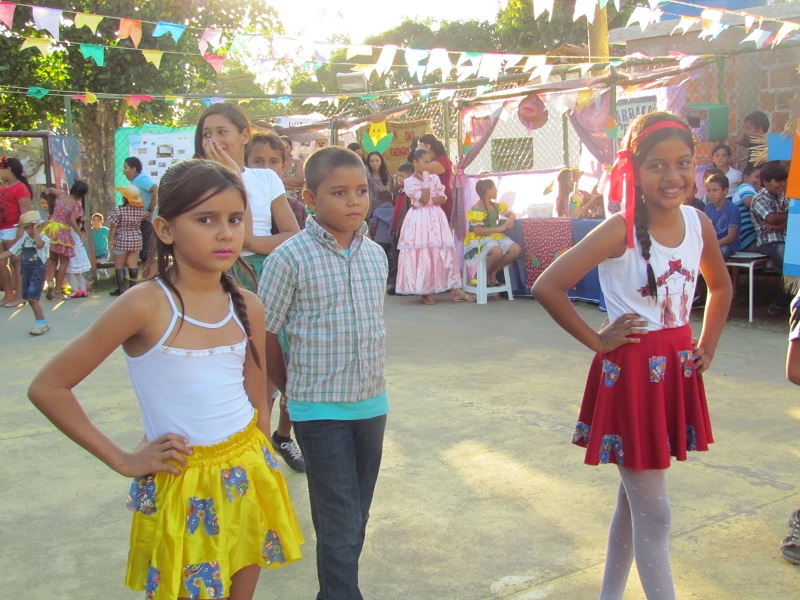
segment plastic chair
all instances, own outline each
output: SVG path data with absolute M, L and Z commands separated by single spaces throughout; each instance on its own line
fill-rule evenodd
M 463 285 L 464 292 L 475 294 L 477 298 L 477 304 L 487 304 L 489 294 L 498 294 L 503 292 L 507 293 L 508 300 L 512 301 L 513 297 L 510 273 L 508 264 L 503 270 L 504 278 L 505 283 L 493 286 L 488 286 L 486 279 L 486 257 L 482 256 L 478 265 L 476 276 L 477 283 L 473 284 L 470 279 L 467 266 L 465 261 L 462 273 Z

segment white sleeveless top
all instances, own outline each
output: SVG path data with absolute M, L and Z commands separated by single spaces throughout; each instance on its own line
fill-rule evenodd
M 243 370 L 247 348 L 247 338 L 233 345 L 194 350 L 175 348 L 164 345 L 180 317 L 187 323 L 209 329 L 220 329 L 232 319 L 243 329 L 230 300 L 228 314 L 220 323 L 210 324 L 201 322 L 181 314 L 178 310 L 171 294 L 163 283 L 156 279 L 166 294 L 174 314 L 165 333 L 156 345 L 146 353 L 137 357 L 125 356 L 131 382 L 139 404 L 147 440 L 152 441 L 168 433 L 179 434 L 188 439 L 190 445 L 213 445 L 244 429 L 253 418 L 254 410 L 245 392 Z
M 680 206 L 685 226 L 685 235 L 680 245 L 674 248 L 663 246 L 651 237 L 650 261 L 658 284 L 658 299 L 646 295 L 647 281 L 646 264 L 641 252 L 641 247 L 637 238 L 634 248 L 627 248 L 621 257 L 608 259 L 599 264 L 598 269 L 601 288 L 603 292 L 610 322 L 627 313 L 639 313 L 647 322 L 647 330 L 652 331 L 683 326 L 688 323 L 698 275 L 700 258 L 703 247 L 701 224 L 698 211 L 690 206 Z M 624 211 L 610 218 L 624 218 Z

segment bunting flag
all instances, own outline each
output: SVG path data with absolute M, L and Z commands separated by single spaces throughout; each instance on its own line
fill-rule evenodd
M 476 96 L 479 96 L 485 93 L 487 93 L 493 90 L 493 86 L 489 85 L 480 85 L 476 87 Z
M 490 53 L 486 53 L 482 57 L 478 74 L 479 78 L 485 77 L 494 82 L 499 76 L 502 66 L 504 58 L 502 54 Z
M 184 101 L 183 100 L 183 98 L 179 96 L 174 96 L 169 95 L 165 96 L 165 102 L 172 104 L 176 103 Z
M 447 50 L 443 48 L 435 48 L 432 49 L 428 60 L 426 74 L 429 75 L 438 70 L 440 71 L 442 81 L 445 81 L 448 77 L 452 68 L 452 64 Z
M 346 58 L 349 59 L 355 56 L 372 56 L 372 46 L 366 45 L 350 45 L 347 50 Z
M 612 140 L 618 137 L 620 129 L 617 122 L 613 116 L 609 116 L 606 123 L 605 130 L 606 135 Z
M 117 39 L 120 40 L 130 38 L 136 48 L 138 48 L 142 35 L 142 25 L 140 20 L 124 18 L 120 18 L 119 29 L 117 33 Z
M 418 64 L 429 55 L 428 50 L 410 49 L 410 48 L 405 50 L 404 56 L 408 69 L 409 75 L 412 77 L 416 77 L 420 83 L 421 83 L 424 76 L 426 67 Z
M 548 20 L 552 22 L 553 8 L 554 4 L 554 0 L 533 0 L 533 13 L 534 19 L 538 19 L 546 10 L 548 13 Z
M 232 42 L 228 53 L 232 55 L 238 53 L 248 50 L 251 43 L 256 38 L 261 37 L 254 34 L 236 34 Z
M 582 78 L 584 78 L 589 70 L 595 65 L 592 63 L 583 63 L 579 65 L 579 67 L 580 73 Z
M 626 25 L 626 28 L 638 22 L 643 33 L 647 26 L 659 22 L 663 13 L 658 9 L 652 9 L 645 7 L 637 6 L 632 13 Z
M 597 0 L 576 0 L 573 18 L 573 22 L 578 20 L 581 16 L 585 16 L 590 24 L 593 23 L 597 7 Z
M 154 98 L 152 95 L 140 94 L 135 94 L 125 99 L 125 102 L 131 107 L 135 109 L 137 108 L 141 102 L 152 102 Z
M 364 74 L 366 80 L 369 80 L 376 68 L 376 64 L 358 64 L 353 66 L 351 70 L 353 72 L 360 72 Z
M 207 107 L 212 105 L 213 104 L 221 103 L 225 102 L 225 99 L 220 97 L 211 97 L 207 98 L 203 98 L 202 101 Z
M 681 16 L 679 23 L 672 29 L 671 35 L 675 33 L 679 29 L 681 29 L 683 34 L 686 34 L 691 26 L 697 23 L 700 20 L 696 17 L 686 16 Z
M 41 7 L 32 7 L 32 12 L 35 28 L 47 30 L 56 41 L 59 41 L 59 30 L 62 11 L 57 9 Z
M 762 48 L 765 44 L 767 40 L 770 35 L 770 31 L 767 30 L 755 29 L 744 39 L 740 43 L 744 43 L 750 41 L 754 42 L 757 49 Z
M 98 66 L 103 67 L 104 65 L 104 46 L 91 44 L 82 44 L 80 46 L 80 50 L 84 58 L 89 59 L 93 59 Z
M 793 23 L 785 22 L 780 29 L 776 35 L 775 39 L 772 45 L 773 47 L 778 44 L 782 42 L 785 38 L 799 29 L 800 29 L 800 25 Z
M 80 101 L 86 105 L 98 102 L 97 101 L 97 96 L 93 93 L 88 91 L 84 94 L 72 95 L 71 99 Z
M 539 78 L 542 83 L 547 83 L 554 65 L 543 63 L 537 66 L 532 72 L 529 78 L 529 82 Z
M 380 76 L 382 76 L 390 70 L 393 64 L 396 53 L 398 47 L 395 45 L 389 44 L 384 46 L 376 64 L 375 72 Z
M 0 19 L 3 23 L 9 30 L 13 29 L 13 20 L 16 4 L 8 2 L 0 2 Z
M 316 107 L 317 106 L 323 101 L 323 98 L 317 97 L 310 97 L 305 99 L 302 103 L 302 105 L 311 105 Z
M 177 43 L 187 27 L 182 25 L 163 21 L 159 21 L 151 35 L 154 37 L 160 37 L 166 34 L 170 34 Z
M 215 49 L 219 47 L 221 43 L 222 31 L 217 29 L 206 29 L 203 33 L 198 43 L 198 47 L 201 53 L 205 54 L 209 46 Z
M 454 89 L 438 89 L 437 100 L 441 100 L 453 98 L 455 96 L 456 90 Z
M 30 87 L 27 92 L 26 96 L 41 99 L 49 93 L 48 89 L 37 87 Z
M 160 69 L 161 62 L 164 52 L 157 50 L 141 50 L 143 56 L 146 62 L 153 64 L 156 68 L 156 69 Z
M 577 97 L 576 108 L 576 112 L 579 114 L 588 106 L 592 103 L 593 99 L 593 94 L 592 90 L 579 90 Z
M 291 98 L 288 96 L 282 96 L 271 100 L 272 105 L 279 104 L 284 108 L 291 102 Z
M 460 55 L 456 65 L 457 78 L 459 82 L 466 80 L 469 77 L 476 74 L 480 67 L 480 61 L 483 53 L 465 52 Z
M 543 65 L 546 63 L 546 56 L 540 55 L 538 56 L 528 56 L 525 63 L 523 67 L 523 72 L 527 72 Z
M 28 48 L 36 48 L 44 56 L 48 56 L 52 49 L 50 40 L 42 38 L 37 38 L 29 37 L 25 38 L 19 50 L 24 50 Z
M 103 17 L 98 15 L 82 13 L 76 13 L 74 21 L 76 28 L 88 27 L 95 35 L 99 24 L 103 19 Z
M 208 53 L 207 53 L 202 56 L 212 67 L 218 75 L 220 73 L 224 62 L 226 57 L 224 56 Z
M 745 18 L 745 27 L 748 32 L 752 27 L 755 22 L 755 17 L 752 15 L 747 15 Z

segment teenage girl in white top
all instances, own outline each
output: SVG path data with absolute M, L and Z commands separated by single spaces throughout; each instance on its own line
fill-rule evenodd
M 601 600 L 622 599 L 633 558 L 648 600 L 675 598 L 669 555 L 670 508 L 664 479 L 672 457 L 684 461 L 689 450 L 706 450 L 713 441 L 701 374 L 710 367 L 731 303 L 731 283 L 709 218 L 683 203 L 693 186 L 694 174 L 692 133 L 684 122 L 669 113 L 650 113 L 635 120 L 612 171 L 611 202 L 625 201 L 625 212 L 612 216 L 550 266 L 532 287 L 535 298 L 568 333 L 597 353 L 591 367 L 573 443 L 586 448 L 586 464 L 616 463 L 621 479 L 610 531 Z M 597 265 L 611 323 L 595 332 L 576 312 L 566 292 Z M 698 274 L 702 273 L 709 291 L 701 333 L 695 345 L 688 318 Z
M 302 537 L 270 444 L 263 351 L 265 336 L 263 308 L 256 295 L 238 289 L 227 273 L 239 256 L 245 237 L 246 194 L 238 176 L 226 168 L 206 160 L 187 160 L 172 166 L 161 179 L 157 217 L 153 223 L 157 241 L 155 277 L 129 290 L 115 302 L 86 331 L 52 359 L 36 377 L 28 390 L 32 402 L 66 435 L 122 475 L 134 478 L 127 506 L 134 512 L 126 584 L 134 590 L 144 590 L 155 600 L 204 597 L 251 599 L 261 567 L 275 568 L 299 559 Z M 93 371 L 121 344 L 143 419 L 145 438 L 133 452 L 122 449 L 95 427 L 79 405 L 72 390 Z

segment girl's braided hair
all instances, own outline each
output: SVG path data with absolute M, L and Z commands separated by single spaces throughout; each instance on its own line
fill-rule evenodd
M 212 197 L 228 189 L 233 189 L 240 194 L 246 208 L 247 196 L 242 180 L 231 170 L 215 162 L 202 159 L 189 159 L 177 163 L 169 168 L 160 181 L 158 199 L 158 216 L 167 220 L 188 212 Z M 173 282 L 178 278 L 179 267 L 174 258 L 173 246 L 164 243 L 158 236 L 153 235 L 150 258 L 145 268 L 145 273 L 152 273 L 155 266 L 155 273 L 147 279 L 159 278 L 177 296 L 182 314 L 184 311 L 184 304 L 180 293 Z M 223 290 L 231 296 L 234 310 L 246 333 L 249 348 L 257 365 L 261 367 L 258 352 L 253 341 L 245 300 L 239 288 L 229 274 L 222 271 L 220 279 Z M 239 257 L 237 261 L 245 272 L 249 271 L 249 265 Z
M 664 112 L 652 112 L 637 117 L 629 127 L 627 148 L 631 151 L 638 181 L 638 170 L 653 147 L 664 140 L 675 137 L 685 142 L 694 155 L 694 141 L 690 130 L 683 120 L 670 113 Z M 637 180 L 636 188 L 635 228 L 636 236 L 641 248 L 641 252 L 647 266 L 647 291 L 649 296 L 657 298 L 657 284 L 655 274 L 650 264 L 651 240 L 648 230 L 649 224 L 649 218 L 645 205 L 645 199 Z M 663 121 L 674 121 L 679 126 L 660 129 L 642 135 L 650 126 Z

